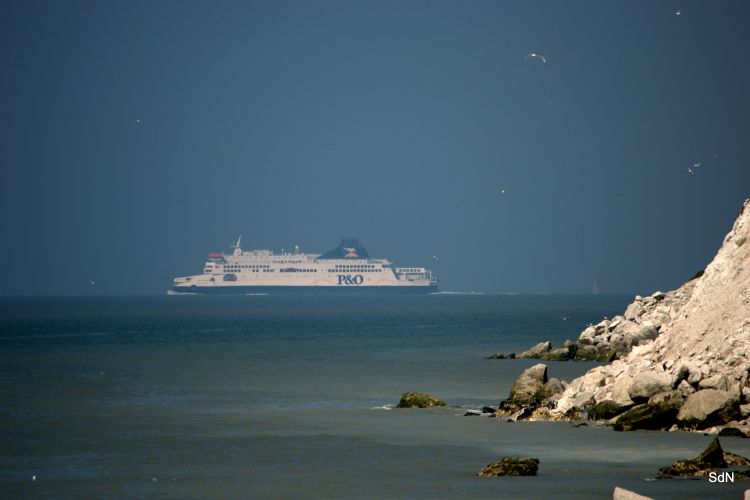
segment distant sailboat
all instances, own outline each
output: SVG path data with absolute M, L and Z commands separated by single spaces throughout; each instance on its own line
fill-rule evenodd
M 599 287 L 596 281 L 594 281 L 592 287 L 592 294 L 596 295 L 599 294 Z

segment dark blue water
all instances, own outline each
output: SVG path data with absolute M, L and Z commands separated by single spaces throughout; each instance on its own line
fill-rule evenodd
M 0 300 L 0 429 L 0 493 L 4 497 L 183 497 L 331 498 L 518 497 L 608 497 L 616 484 L 658 497 L 699 496 L 737 498 L 742 485 L 717 485 L 702 481 L 651 482 L 643 480 L 674 460 L 698 455 L 710 439 L 694 433 L 617 433 L 605 428 L 576 428 L 564 423 L 506 423 L 492 419 L 463 417 L 463 409 L 494 403 L 505 397 L 515 376 L 534 362 L 485 360 L 494 351 L 514 352 L 540 341 L 574 339 L 585 325 L 622 311 L 631 298 L 618 296 L 553 296 L 434 295 L 421 297 L 209 297 L 25 298 Z M 540 475 L 533 478 L 478 478 L 473 475 L 487 463 L 507 455 L 535 456 L 541 459 Z M 406 390 L 427 391 L 445 400 L 450 407 L 425 410 L 389 410 Z M 571 380 L 592 364 L 551 362 L 549 375 Z M 750 445 L 729 437 L 724 444 L 730 450 L 750 456 Z

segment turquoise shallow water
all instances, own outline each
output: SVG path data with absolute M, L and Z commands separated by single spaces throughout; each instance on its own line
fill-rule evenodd
M 513 380 L 532 361 L 502 361 L 482 359 L 495 351 L 518 351 L 540 340 L 574 338 L 585 325 L 623 310 L 630 296 L 551 296 L 436 295 L 421 297 L 154 297 L 1 299 L 0 304 L 0 426 L 3 430 L 0 457 L 0 493 L 4 497 L 109 497 L 404 498 L 460 497 L 479 498 L 606 498 L 617 484 L 657 498 L 740 498 L 745 484 L 712 484 L 707 481 L 646 481 L 659 467 L 700 453 L 710 439 L 700 434 L 638 432 L 621 434 L 599 427 L 576 428 L 564 423 L 506 423 L 491 419 L 462 416 L 464 409 L 495 403 L 506 396 Z M 487 463 L 507 455 L 538 456 L 541 475 L 531 478 L 478 478 L 473 475 Z M 388 410 L 405 390 L 427 391 L 447 401 L 450 407 L 425 410 Z M 551 376 L 570 379 L 584 372 L 591 363 L 548 363 Z M 747 440 L 724 438 L 726 449 L 749 456 Z

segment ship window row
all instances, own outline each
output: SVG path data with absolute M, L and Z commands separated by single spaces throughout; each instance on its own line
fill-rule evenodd
M 288 268 L 283 268 L 285 269 L 280 269 L 279 272 L 293 272 L 313 273 L 317 272 L 317 269 L 308 269 Z
M 326 270 L 331 273 L 352 272 L 360 273 L 377 272 L 381 272 L 384 270 L 380 269 L 364 269 L 350 268 L 352 269 L 346 268 L 348 269 L 340 268 L 335 268 L 331 269 Z
M 234 264 L 236 265 L 225 265 L 224 268 L 226 270 L 230 270 L 251 269 L 259 269 L 270 268 L 270 266 L 268 265 L 238 265 Z
M 345 265 L 341 264 L 338 264 L 334 266 L 337 268 L 375 268 L 375 265 L 359 264 L 349 264 Z

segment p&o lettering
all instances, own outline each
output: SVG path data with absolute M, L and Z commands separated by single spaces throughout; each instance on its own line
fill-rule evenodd
M 338 275 L 338 285 L 358 285 L 362 284 L 364 280 L 363 276 L 358 274 L 353 276 L 348 274 L 349 275 Z

